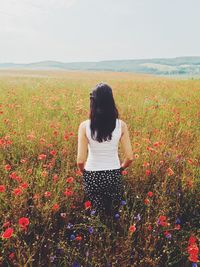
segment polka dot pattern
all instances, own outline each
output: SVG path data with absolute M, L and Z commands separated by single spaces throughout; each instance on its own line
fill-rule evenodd
M 89 171 L 84 169 L 83 174 L 83 185 L 85 193 L 87 199 L 91 201 L 93 208 L 97 213 L 111 215 L 117 213 L 120 205 L 121 200 L 123 199 L 124 194 L 124 190 L 125 184 L 124 186 L 123 176 L 121 172 L 122 170 L 120 167 L 119 169 L 107 170 L 93 171 Z

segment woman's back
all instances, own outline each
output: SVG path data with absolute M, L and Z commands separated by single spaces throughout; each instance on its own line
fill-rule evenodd
M 116 119 L 116 126 L 112 133 L 112 137 L 110 141 L 99 142 L 91 138 L 90 119 L 89 119 L 85 121 L 86 133 L 86 135 L 88 139 L 88 157 L 85 166 L 85 170 L 92 171 L 106 170 L 119 169 L 120 167 L 120 161 L 118 155 L 118 146 L 122 131 L 121 126 L 122 123 L 120 119 Z

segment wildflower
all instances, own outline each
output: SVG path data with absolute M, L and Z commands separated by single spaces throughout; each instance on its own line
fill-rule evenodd
M 180 230 L 181 227 L 180 224 L 176 224 L 175 227 L 176 230 Z
M 53 211 L 55 211 L 59 209 L 59 205 L 58 204 L 54 204 L 52 208 Z
M 13 228 L 7 228 L 3 234 L 2 233 L 2 238 L 6 238 L 6 239 L 10 238 L 13 234 L 14 231 Z
M 14 252 L 13 252 L 9 254 L 9 259 L 12 260 L 13 260 L 15 256 Z
M 172 176 L 174 173 L 172 169 L 170 168 L 167 169 L 167 174 L 168 176 Z
M 175 224 L 180 224 L 181 222 L 179 218 L 177 218 Z
M 57 150 L 52 150 L 51 152 L 50 150 L 50 154 L 54 156 L 54 154 L 55 156 L 57 152 L 55 151 Z
M 10 169 L 11 171 L 11 165 L 7 164 L 4 166 L 5 170 L 9 171 Z
M 53 180 L 55 183 L 58 179 L 58 175 L 56 174 L 54 175 L 53 176 Z
M 28 187 L 28 183 L 23 183 L 21 185 L 20 183 L 20 187 L 23 189 L 26 189 Z
M 124 200 L 122 200 L 121 203 L 121 205 L 126 205 L 126 201 Z
M 84 203 L 85 209 L 87 209 L 91 207 L 91 201 L 87 201 Z
M 14 190 L 12 191 L 14 195 L 17 195 L 15 196 L 22 194 L 22 192 L 21 188 L 14 188 L 16 189 L 12 189 Z
M 21 228 L 26 229 L 26 228 L 29 224 L 30 223 L 28 218 L 26 217 L 21 217 L 18 221 L 19 224 Z
M 154 196 L 153 195 L 153 192 L 151 191 L 150 191 L 146 194 L 150 197 Z
M 77 241 L 81 241 L 82 239 L 82 237 L 81 236 L 78 236 L 75 238 Z
M 146 176 L 148 176 L 152 173 L 151 172 L 148 168 L 145 172 Z
M 144 201 L 144 202 L 147 206 L 150 202 L 148 198 L 145 198 Z
M 66 180 L 67 183 L 72 183 L 74 180 L 74 178 L 72 177 L 68 177 Z
M 136 231 L 136 228 L 134 224 L 129 227 L 129 231 L 133 233 L 134 232 Z
M 122 175 L 127 175 L 128 174 L 127 170 L 123 170 L 122 173 Z
M 118 214 L 119 213 L 115 214 L 115 218 L 117 219 L 121 216 Z
M 92 210 L 90 214 L 93 215 L 95 215 L 96 211 L 94 210 Z
M 71 242 L 72 241 L 76 238 L 74 234 L 71 234 L 70 237 Z
M 93 232 L 93 228 L 91 227 L 90 226 L 88 230 L 91 235 Z
M 6 188 L 4 185 L 0 185 L 0 193 L 1 193 L 5 192 Z
M 167 217 L 163 215 L 162 215 L 159 217 L 158 224 L 164 227 L 168 225 L 167 221 Z
M 65 196 L 69 196 L 73 195 L 73 191 L 69 188 L 66 188 L 65 192 L 64 193 Z
M 44 193 L 45 198 L 46 197 L 50 197 L 51 196 L 51 192 L 47 191 Z
M 170 233 L 167 231 L 165 231 L 164 234 L 166 238 L 171 238 L 171 233 Z
M 46 155 L 45 154 L 41 154 L 38 156 L 38 160 L 42 160 L 46 158 Z
M 133 217 L 138 221 L 142 220 L 141 219 L 140 213 L 139 215 L 138 213 L 136 217 Z
M 73 227 L 73 224 L 69 223 L 68 222 L 67 228 L 69 229 Z

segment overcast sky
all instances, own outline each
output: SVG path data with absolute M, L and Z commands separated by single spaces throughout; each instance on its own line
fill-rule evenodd
M 56 60 L 65 62 L 88 61 L 94 61 L 116 59 L 154 58 L 165 57 L 188 56 L 200 56 L 200 0 L 0 0 L 0 62 L 18 62 L 25 63 L 46 60 Z

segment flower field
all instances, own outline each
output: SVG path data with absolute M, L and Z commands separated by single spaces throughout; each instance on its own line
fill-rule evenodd
M 34 71 L 0 71 L 0 266 L 31 266 L 108 267 L 149 266 L 161 267 L 169 266 L 178 267 L 191 266 L 195 267 L 199 265 L 200 206 L 200 80 L 182 80 L 127 73 L 95 72 Z M 101 222 L 90 202 L 84 195 L 81 172 L 76 167 L 78 126 L 82 121 L 87 119 L 89 114 L 89 94 L 92 88 L 101 81 L 108 83 L 113 88 L 113 93 L 120 116 L 128 125 L 135 160 L 123 173 L 126 197 L 122 202 L 118 213 L 111 219 Z M 123 161 L 123 150 L 119 144 L 119 158 Z

